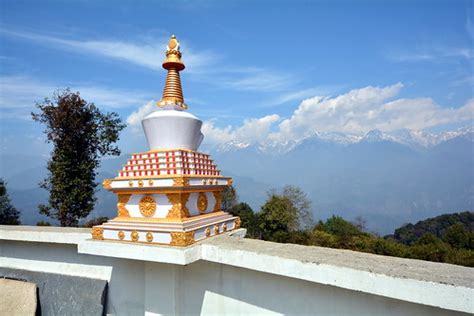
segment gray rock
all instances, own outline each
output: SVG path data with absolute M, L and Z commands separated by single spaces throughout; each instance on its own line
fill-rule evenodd
M 24 280 L 36 284 L 39 297 L 38 308 L 40 315 L 105 315 L 106 309 L 107 287 L 107 281 L 79 277 L 75 277 L 58 274 L 35 272 L 23 270 L 0 268 L 0 278 Z

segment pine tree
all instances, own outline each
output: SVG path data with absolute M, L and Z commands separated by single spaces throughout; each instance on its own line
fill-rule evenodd
M 0 225 L 20 225 L 20 212 L 12 205 L 9 197 L 7 192 L 6 185 L 3 179 L 0 179 Z

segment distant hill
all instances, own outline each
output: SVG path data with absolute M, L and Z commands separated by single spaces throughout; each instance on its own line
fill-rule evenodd
M 400 242 L 406 245 L 410 245 L 414 243 L 426 233 L 430 233 L 439 238 L 442 238 L 450 227 L 455 224 L 461 224 L 468 232 L 474 232 L 474 212 L 461 212 L 463 213 L 445 214 L 420 221 L 415 224 L 407 224 L 395 230 L 394 234 L 386 237 L 391 237 Z

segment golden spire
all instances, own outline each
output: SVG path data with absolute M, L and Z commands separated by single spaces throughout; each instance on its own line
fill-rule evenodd
M 179 71 L 183 70 L 185 66 L 181 59 L 181 53 L 179 49 L 180 45 L 174 34 L 172 35 L 167 45 L 166 58 L 162 65 L 164 69 L 168 70 L 163 94 L 161 100 L 156 104 L 160 107 L 181 110 L 187 109 L 187 105 L 184 102 Z

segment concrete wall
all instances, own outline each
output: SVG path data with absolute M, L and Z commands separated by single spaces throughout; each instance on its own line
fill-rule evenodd
M 453 315 L 461 313 L 437 307 L 424 305 L 318 283 L 224 264 L 200 260 L 184 265 L 91 255 L 78 253 L 77 244 L 7 240 L 0 238 L 0 267 L 39 271 L 108 280 L 109 286 L 107 309 L 109 314 L 118 315 L 174 315 L 224 315 L 275 314 L 298 315 Z

